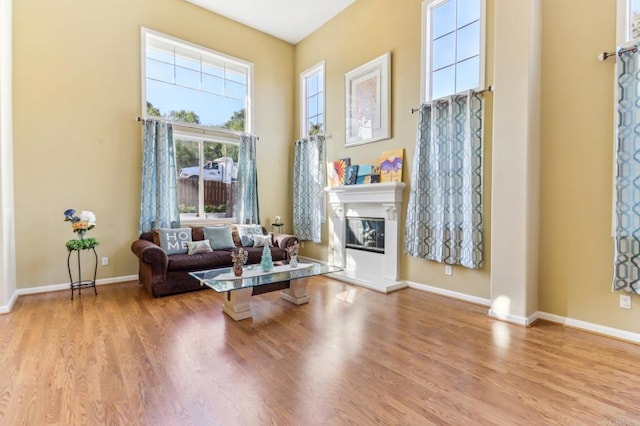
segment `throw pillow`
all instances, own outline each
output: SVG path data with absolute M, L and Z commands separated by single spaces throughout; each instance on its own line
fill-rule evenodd
M 160 246 L 168 255 L 177 254 L 183 254 L 188 252 L 187 242 L 192 241 L 191 228 L 161 228 L 157 230 L 160 242 Z
M 223 249 L 235 248 L 231 232 L 231 228 L 228 226 L 218 226 L 214 227 L 204 227 L 204 237 L 210 241 L 211 248 L 214 250 Z
M 253 247 L 262 247 L 266 245 L 270 247 L 272 247 L 271 235 L 253 235 L 254 243 Z
M 204 239 L 206 240 L 187 242 L 188 250 L 187 254 L 190 255 L 208 252 L 212 252 L 212 249 L 209 240 Z
M 242 247 L 249 247 L 254 246 L 254 241 L 255 243 L 254 236 L 256 235 L 263 236 L 263 231 L 261 225 L 236 225 L 237 231 L 242 243 Z

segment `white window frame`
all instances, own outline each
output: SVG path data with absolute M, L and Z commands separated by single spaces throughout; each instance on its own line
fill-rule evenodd
M 208 137 L 190 132 L 189 129 L 182 127 L 179 124 L 174 127 L 174 140 L 181 140 L 198 143 L 198 149 L 199 167 L 201 172 L 205 164 L 208 160 L 204 158 L 204 143 L 216 143 L 236 145 L 240 144 L 225 138 L 220 138 Z M 214 219 L 208 218 L 204 210 L 204 173 L 199 174 L 199 188 L 202 188 L 198 192 L 198 213 L 197 217 L 187 216 L 181 213 L 180 218 L 181 223 L 186 225 L 190 224 L 223 223 L 236 223 L 235 217 L 229 218 L 218 218 Z
M 300 73 L 300 134 L 302 138 L 308 137 L 309 133 L 308 125 L 307 90 L 307 79 L 322 70 L 323 92 L 322 114 L 323 118 L 323 130 L 321 134 L 326 134 L 326 81 L 325 60 L 323 60 L 315 65 Z
M 618 47 L 625 47 L 634 43 L 634 40 L 630 39 L 631 32 L 630 15 L 629 17 L 630 5 L 630 0 L 617 0 L 617 9 L 616 42 Z
M 217 56 L 227 61 L 232 62 L 247 69 L 247 95 L 245 110 L 245 128 L 244 132 L 251 133 L 253 126 L 253 95 L 254 91 L 253 76 L 253 63 L 245 60 L 210 49 L 206 47 L 189 42 L 160 32 L 143 27 L 141 27 L 141 89 L 142 87 L 141 110 L 144 117 L 146 114 L 146 47 L 147 36 L 158 38 L 191 50 L 204 51 L 214 56 Z M 202 126 L 209 128 L 225 132 L 229 132 L 229 130 L 213 126 Z
M 143 27 L 141 29 L 141 116 L 146 117 L 146 44 L 148 35 L 159 38 L 185 48 L 206 52 L 247 68 L 247 96 L 245 110 L 245 132 L 250 133 L 253 126 L 252 100 L 253 96 L 253 63 L 222 53 Z M 205 126 L 176 122 L 173 129 L 174 139 L 193 141 L 199 143 L 199 165 L 201 172 L 205 163 L 204 154 L 204 143 L 207 142 L 239 145 L 241 132 L 234 131 L 214 126 Z M 198 216 L 194 218 L 181 215 L 181 224 L 235 223 L 235 218 L 215 219 L 207 218 L 204 209 L 204 173 L 200 173 L 199 181 L 198 208 Z
M 431 95 L 432 91 L 431 58 L 431 48 L 432 44 L 431 35 L 431 11 L 432 9 L 449 0 L 423 0 L 422 7 L 422 62 L 421 85 L 421 102 L 427 102 L 432 101 Z M 485 67 L 486 35 L 486 0 L 480 0 L 480 27 L 479 72 L 479 85 L 477 90 L 481 90 L 485 88 Z

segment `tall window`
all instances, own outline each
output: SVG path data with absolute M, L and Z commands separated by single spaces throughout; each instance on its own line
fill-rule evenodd
M 640 0 L 618 0 L 617 11 L 618 20 L 617 25 L 617 43 L 619 46 L 623 46 L 632 42 L 640 39 Z
M 479 89 L 484 83 L 483 79 L 484 57 L 484 0 L 427 0 L 423 3 L 424 59 L 424 100 L 428 101 L 473 89 Z
M 322 62 L 301 73 L 300 80 L 301 87 L 300 91 L 301 95 L 301 137 L 307 137 L 308 135 L 325 134 L 325 128 L 324 75 L 325 64 L 323 60 Z
M 234 217 L 231 208 L 237 171 L 239 132 L 249 131 L 252 64 L 184 41 L 143 28 L 142 35 L 143 67 L 143 110 L 147 117 L 161 117 L 174 122 L 174 131 L 180 220 L 195 220 Z

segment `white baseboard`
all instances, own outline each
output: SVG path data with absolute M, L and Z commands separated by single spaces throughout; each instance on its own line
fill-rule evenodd
M 489 299 L 482 298 L 475 296 L 470 295 L 463 293 L 423 284 L 413 282 L 409 281 L 405 281 L 411 289 L 412 288 L 436 294 L 445 296 L 464 301 L 484 306 L 490 306 L 491 303 Z
M 527 317 L 500 312 L 490 308 L 488 311 L 488 316 L 492 318 L 511 323 L 522 326 L 527 327 L 534 323 L 538 318 L 537 312 L 532 315 Z
M 20 295 L 21 296 L 65 290 L 69 290 L 71 284 L 67 283 L 55 284 L 43 286 L 33 287 L 22 289 L 17 289 L 13 294 L 8 304 L 0 307 L 0 314 L 6 314 L 11 312 L 15 303 Z M 96 280 L 96 286 L 111 284 L 130 281 L 138 281 L 138 275 L 130 275 L 128 276 L 124 276 L 100 279 Z
M 537 318 L 564 325 L 565 326 L 582 330 L 618 339 L 640 344 L 640 334 L 588 322 L 565 317 L 540 311 L 535 314 Z

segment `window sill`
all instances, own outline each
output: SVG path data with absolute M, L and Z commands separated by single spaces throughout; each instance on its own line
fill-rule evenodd
M 202 226 L 213 225 L 232 224 L 236 223 L 235 218 L 190 218 L 186 219 L 181 219 L 181 226 Z

